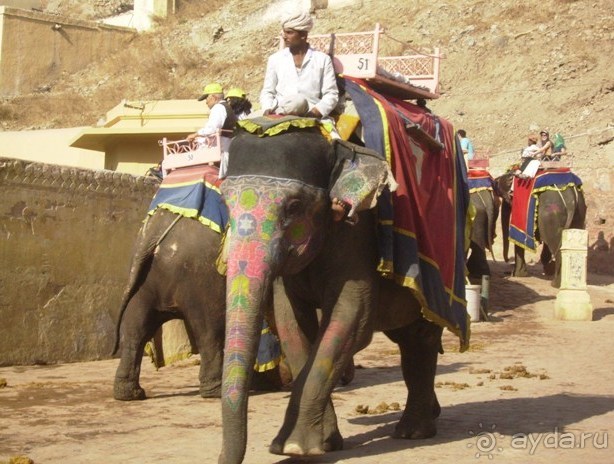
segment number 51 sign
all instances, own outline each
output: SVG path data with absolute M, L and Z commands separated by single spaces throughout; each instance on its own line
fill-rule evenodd
M 333 62 L 335 70 L 337 73 L 360 78 L 368 78 L 375 77 L 376 74 L 377 58 L 376 54 L 352 54 L 336 56 L 333 57 Z

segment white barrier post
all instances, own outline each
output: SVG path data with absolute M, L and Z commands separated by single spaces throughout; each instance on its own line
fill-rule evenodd
M 562 231 L 561 256 L 561 286 L 556 298 L 554 312 L 554 318 L 560 320 L 583 321 L 591 321 L 593 310 L 586 284 L 587 266 L 588 231 L 580 229 L 567 229 Z

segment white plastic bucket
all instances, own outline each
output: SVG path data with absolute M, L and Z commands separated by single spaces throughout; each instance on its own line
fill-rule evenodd
M 481 285 L 477 285 L 467 284 L 465 287 L 466 293 L 467 307 L 467 311 L 470 317 L 470 321 L 479 321 L 480 319 L 481 290 Z

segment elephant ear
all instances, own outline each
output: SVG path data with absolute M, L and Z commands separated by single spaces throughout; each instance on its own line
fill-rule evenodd
M 339 199 L 351 205 L 348 217 L 351 223 L 356 221 L 355 213 L 376 207 L 377 199 L 386 186 L 392 191 L 396 190 L 397 185 L 386 161 L 382 159 L 376 151 L 345 141 L 336 139 L 334 143 L 336 162 L 331 182 L 330 197 Z

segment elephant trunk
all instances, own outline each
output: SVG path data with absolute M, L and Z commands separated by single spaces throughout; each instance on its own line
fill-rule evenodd
M 229 257 L 227 271 L 227 297 L 226 332 L 222 386 L 222 404 L 223 444 L 219 464 L 240 464 L 244 458 L 247 442 L 247 416 L 248 394 L 262 326 L 265 298 L 271 287 L 271 269 L 267 244 L 257 240 L 235 237 L 229 241 Z

